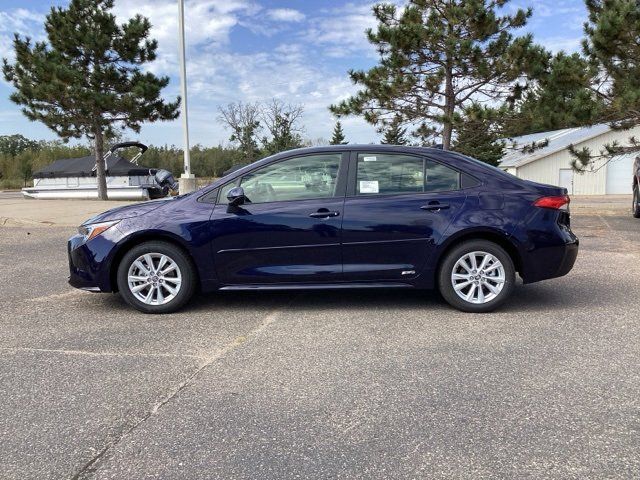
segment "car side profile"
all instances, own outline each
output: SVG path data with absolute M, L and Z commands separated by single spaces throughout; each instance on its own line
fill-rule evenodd
M 517 272 L 525 284 L 561 276 L 570 271 L 576 259 L 579 241 L 570 229 L 569 198 L 564 188 L 524 181 L 481 162 L 452 152 L 429 148 L 380 145 L 340 145 L 287 151 L 245 166 L 194 193 L 112 209 L 85 222 L 68 242 L 71 286 L 97 292 L 119 292 L 130 305 L 145 313 L 167 313 L 181 308 L 196 291 L 355 288 L 437 288 L 448 303 L 466 312 L 489 312 L 503 303 L 513 291 Z

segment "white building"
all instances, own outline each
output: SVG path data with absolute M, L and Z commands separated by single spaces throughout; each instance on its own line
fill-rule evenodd
M 590 127 L 579 127 L 539 133 L 512 138 L 507 141 L 507 153 L 500 161 L 500 168 L 521 178 L 537 182 L 561 186 L 567 188 L 570 194 L 585 195 L 620 194 L 632 194 L 632 173 L 634 160 L 637 154 L 628 154 L 616 156 L 611 159 L 595 159 L 587 172 L 579 173 L 573 170 L 571 164 L 573 158 L 568 149 L 571 144 L 577 149 L 588 147 L 594 155 L 598 155 L 605 145 L 616 141 L 621 145 L 628 145 L 628 140 L 632 135 L 640 139 L 640 126 L 624 131 L 614 131 L 606 124 L 600 124 Z M 534 143 L 539 146 L 546 145 L 531 151 L 523 150 L 525 146 L 530 146 Z

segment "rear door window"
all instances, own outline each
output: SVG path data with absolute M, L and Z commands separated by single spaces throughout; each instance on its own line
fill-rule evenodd
M 457 171 L 442 164 L 429 160 L 425 160 L 426 166 L 425 171 L 426 175 L 425 182 L 425 192 L 437 192 L 457 190 L 460 189 L 460 173 Z
M 357 156 L 356 195 L 376 195 L 448 191 L 460 189 L 460 173 L 455 170 L 437 162 L 410 155 L 398 154 L 363 153 Z
M 424 160 L 419 157 L 396 154 L 377 154 L 359 154 L 357 164 L 357 175 L 356 194 L 361 195 L 390 194 L 424 192 Z

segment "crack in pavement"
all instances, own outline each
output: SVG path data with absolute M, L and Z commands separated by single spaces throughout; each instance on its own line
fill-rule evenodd
M 83 296 L 89 297 L 91 294 L 88 292 L 83 291 L 79 289 L 70 289 L 62 292 L 54 293 L 43 296 L 27 298 L 23 301 L 34 302 L 48 302 L 51 300 L 64 299 L 68 297 Z
M 165 396 L 155 403 L 154 406 L 129 428 L 124 431 L 116 438 L 109 442 L 92 457 L 76 474 L 71 477 L 71 480 L 79 480 L 84 478 L 88 478 L 97 470 L 99 463 L 108 453 L 113 448 L 119 444 L 152 416 L 156 414 L 182 391 L 191 385 L 199 374 L 206 368 L 221 358 L 230 353 L 239 347 L 255 339 L 272 324 L 273 324 L 283 311 L 290 307 L 293 302 L 302 295 L 299 295 L 294 297 L 286 304 L 272 311 L 261 321 L 259 325 L 245 334 L 237 337 L 232 341 L 207 356 L 199 357 L 204 360 L 184 381 L 179 384 Z

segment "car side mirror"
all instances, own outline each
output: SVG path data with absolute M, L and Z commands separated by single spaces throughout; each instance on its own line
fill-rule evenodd
M 243 187 L 238 186 L 231 189 L 227 194 L 227 199 L 229 203 L 229 206 L 238 206 L 244 204 L 247 200 Z

